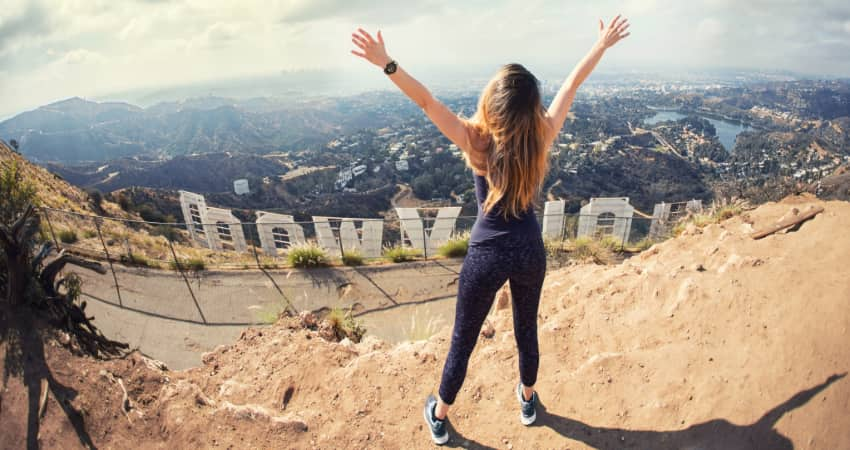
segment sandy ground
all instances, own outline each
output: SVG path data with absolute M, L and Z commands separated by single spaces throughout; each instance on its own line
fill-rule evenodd
M 450 416 L 451 448 L 539 448 L 850 449 L 850 380 L 844 377 L 850 366 L 850 281 L 849 204 L 802 197 L 763 206 L 742 216 L 699 230 L 693 229 L 617 266 L 576 266 L 548 274 L 540 315 L 541 365 L 538 389 L 542 402 L 536 426 L 521 426 L 513 388 L 519 375 L 509 309 L 493 311 L 494 337 L 480 340 L 471 360 L 469 374 Z M 60 346 L 46 346 L 47 359 L 53 378 L 78 392 L 67 404 L 85 412 L 75 423 L 50 395 L 40 435 L 45 446 L 70 448 L 87 438 L 101 448 L 432 448 L 420 414 L 424 397 L 435 389 L 448 346 L 448 330 L 426 340 L 392 346 L 370 338 L 359 344 L 327 342 L 292 322 L 280 322 L 274 327 L 246 330 L 234 344 L 221 347 L 203 357 L 203 366 L 186 371 L 155 371 L 137 356 L 105 363 L 71 357 Z M 26 435 L 25 392 L 19 379 L 10 377 L 3 392 L 0 418 L 5 445 L 20 448 Z M 794 231 L 752 241 L 748 233 L 775 222 L 793 207 L 803 209 L 810 203 L 822 204 L 826 211 Z M 113 376 L 122 379 L 133 407 L 126 417 L 120 410 L 121 390 Z

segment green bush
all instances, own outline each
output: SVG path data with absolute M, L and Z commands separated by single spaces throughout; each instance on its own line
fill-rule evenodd
M 158 225 L 151 228 L 150 234 L 154 236 L 163 236 L 168 240 L 172 242 L 178 242 L 182 241 L 182 237 L 179 231 L 176 227 L 167 225 Z
M 83 230 L 83 235 L 84 239 L 90 239 L 98 236 L 97 232 L 93 230 L 85 230 L 84 232 Z
M 384 257 L 393 262 L 397 263 L 411 261 L 421 255 L 421 251 L 417 249 L 400 246 L 395 246 L 393 247 L 385 248 L 384 253 Z
M 179 260 L 180 264 L 179 268 L 174 260 L 170 262 L 170 266 L 172 270 L 176 270 L 180 269 L 188 271 L 197 272 L 204 271 L 206 268 L 204 260 L 200 258 L 185 258 Z
M 11 164 L 3 166 L 0 172 L 0 222 L 9 226 L 25 211 L 28 205 L 38 206 L 37 190 L 35 185 L 27 179 L 18 164 L 17 160 L 12 160 Z
M 288 261 L 291 266 L 301 268 L 322 267 L 328 265 L 328 258 L 324 249 L 312 244 L 307 244 L 305 245 L 295 246 L 289 249 L 287 256 Z
M 364 259 L 360 252 L 356 250 L 347 250 L 343 252 L 342 259 L 343 264 L 347 266 L 356 266 L 363 265 Z
M 128 255 L 122 255 L 120 259 L 122 263 L 126 265 L 142 267 L 157 268 L 160 266 L 149 259 L 145 256 L 140 254 L 131 253 Z
M 78 242 L 78 237 L 75 231 L 70 229 L 65 229 L 67 230 L 62 230 L 58 232 L 58 237 L 60 241 L 66 244 L 73 244 Z
M 469 241 L 469 235 L 465 233 L 465 234 L 456 236 L 447 241 L 446 243 L 439 247 L 438 252 L 441 256 L 449 258 L 462 258 L 467 254 Z
M 636 247 L 638 251 L 643 251 L 647 250 L 652 247 L 655 243 L 655 241 L 651 238 L 647 236 L 642 239 L 636 243 L 635 242 L 635 247 Z

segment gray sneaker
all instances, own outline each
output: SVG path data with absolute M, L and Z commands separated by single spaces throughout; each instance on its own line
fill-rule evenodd
M 537 395 L 536 391 L 532 393 L 532 397 L 528 402 L 524 399 L 522 391 L 522 383 L 518 383 L 516 391 L 518 400 L 520 404 L 521 408 L 520 421 L 521 419 L 522 424 L 528 426 L 534 423 L 536 419 L 536 411 Z
M 445 420 L 436 419 L 435 412 L 437 401 L 436 397 L 432 394 L 427 398 L 423 413 L 426 423 L 428 424 L 432 439 L 435 444 L 440 445 L 447 443 L 449 439 L 449 435 L 446 429 Z

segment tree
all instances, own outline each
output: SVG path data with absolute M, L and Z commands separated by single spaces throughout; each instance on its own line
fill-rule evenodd
M 97 214 L 104 215 L 104 210 L 102 205 L 104 198 L 103 194 L 97 189 L 92 189 L 87 192 L 92 206 Z
M 19 144 L 16 139 L 11 139 L 9 142 L 9 144 L 16 153 L 20 152 L 19 151 Z
M 52 243 L 48 241 L 37 250 L 40 220 L 35 207 L 37 200 L 35 187 L 22 176 L 17 161 L 13 161 L 0 171 L 0 291 L 4 292 L 3 309 L 15 311 L 31 311 L 45 318 L 51 325 L 68 333 L 75 338 L 80 349 L 93 356 L 120 354 L 128 345 L 105 338 L 85 314 L 86 302 L 76 303 L 81 291 L 81 281 L 74 273 L 61 278 L 60 273 L 67 263 L 106 273 L 102 265 L 60 251 L 52 261 L 46 262 L 52 250 Z

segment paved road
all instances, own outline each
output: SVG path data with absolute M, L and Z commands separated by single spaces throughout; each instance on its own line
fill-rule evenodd
M 77 271 L 83 279 L 83 299 L 88 302 L 87 312 L 96 316 L 95 323 L 108 337 L 126 342 L 175 369 L 199 365 L 201 353 L 235 340 L 246 326 L 266 323 L 282 309 L 287 298 L 299 310 L 313 310 L 325 307 L 353 308 L 356 313 L 371 316 L 381 311 L 390 311 L 407 305 L 427 303 L 454 297 L 461 260 L 441 260 L 376 266 L 274 271 L 206 272 L 188 277 L 188 283 L 176 272 L 115 266 L 120 298 L 111 273 L 101 275 L 82 269 Z

